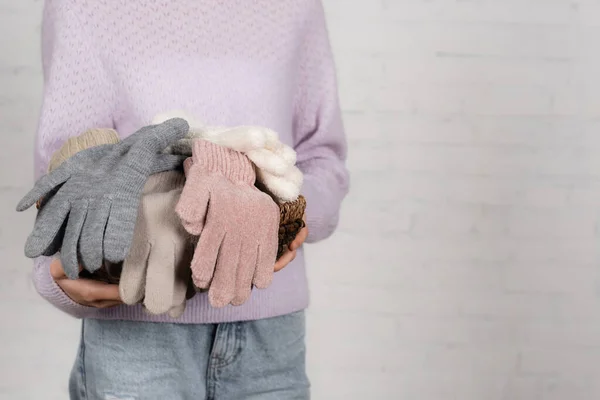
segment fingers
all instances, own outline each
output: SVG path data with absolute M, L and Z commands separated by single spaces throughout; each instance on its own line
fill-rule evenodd
M 85 165 L 89 167 L 103 158 L 114 156 L 117 154 L 122 154 L 125 149 L 121 149 L 120 143 L 112 143 L 108 144 L 93 145 L 76 153 L 66 160 L 65 160 L 64 164 L 75 165 Z
M 142 149 L 153 151 L 156 153 L 160 152 L 170 144 L 186 136 L 189 131 L 189 125 L 183 118 L 172 118 L 157 124 L 143 126 L 132 134 L 122 140 L 117 146 L 125 148 L 131 148 L 140 144 Z
M 252 287 L 252 282 L 254 275 L 254 273 L 258 263 L 258 247 L 252 243 L 246 243 L 242 245 L 239 263 L 237 269 L 237 275 L 235 285 L 235 295 L 231 302 L 232 305 L 240 305 L 247 301 L 250 296 Z
M 181 168 L 187 156 L 175 154 L 159 154 L 152 164 L 150 170 L 150 175 L 162 172 L 174 170 Z
M 121 298 L 125 304 L 132 305 L 141 301 L 144 297 L 146 281 L 147 265 L 151 249 L 150 244 L 144 241 L 135 243 L 124 262 L 120 277 L 119 286 L 119 290 Z
M 285 267 L 292 261 L 295 259 L 297 252 L 296 250 L 292 251 L 293 250 L 286 250 L 277 261 L 275 264 L 274 268 L 274 272 L 277 272 L 281 270 Z M 259 287 L 258 284 L 257 287 Z
M 155 314 L 162 314 L 167 312 L 172 307 L 175 287 L 175 250 L 173 242 L 169 239 L 153 243 L 148 260 L 148 267 L 146 277 L 146 287 L 144 301 L 144 305 L 149 312 Z
M 176 306 L 174 306 L 169 310 L 168 315 L 172 318 L 179 318 L 184 313 L 186 306 L 184 301 L 183 303 Z
M 20 212 L 26 210 L 34 204 L 41 198 L 45 196 L 55 188 L 69 179 L 71 172 L 66 163 L 60 166 L 56 169 L 48 174 L 43 176 L 36 182 L 34 186 L 21 200 L 15 209 Z
M 258 252 L 258 264 L 253 279 L 253 284 L 258 288 L 264 289 L 270 285 L 272 281 L 277 251 L 276 245 L 272 251 L 271 246 L 259 245 Z
M 200 289 L 206 289 L 209 287 L 212 280 L 220 248 L 225 236 L 225 232 L 219 230 L 211 227 L 213 229 L 204 229 L 196 247 L 191 265 L 193 282 Z
M 163 151 L 166 147 L 180 139 L 184 138 L 189 131 L 189 124 L 185 119 L 179 118 L 171 118 L 160 124 L 156 125 L 151 125 L 148 130 L 151 131 L 146 133 L 147 137 L 143 138 L 144 142 L 144 148 L 157 153 Z
M 59 279 L 56 282 L 69 298 L 78 303 L 87 306 L 102 308 L 110 307 L 122 304 L 119 294 L 119 286 L 114 284 L 109 284 L 87 279 L 72 280 L 68 279 Z
M 258 169 L 257 172 L 257 180 L 265 186 L 269 192 L 275 196 L 278 199 L 282 201 L 293 201 L 297 199 L 300 193 L 302 183 L 301 178 L 299 182 L 293 174 L 287 174 L 280 176 L 267 172 L 266 170 Z M 290 172 L 294 171 L 290 168 Z
M 58 253 L 59 253 L 61 248 L 67 223 L 67 221 L 63 221 L 63 222 L 53 239 L 50 243 L 46 248 L 43 254 L 45 256 L 53 256 Z
M 59 259 L 54 259 L 50 265 L 50 273 L 55 282 L 68 297 L 77 303 L 82 305 L 100 308 L 111 307 L 122 303 L 120 298 L 118 285 L 110 284 L 87 279 L 70 280 L 66 275 Z
M 297 155 L 294 149 L 288 145 L 282 144 L 280 148 L 279 149 L 279 154 L 282 159 L 289 165 L 295 165 L 297 160 Z
M 231 234 L 226 234 L 220 248 L 212 281 L 209 290 L 209 302 L 214 307 L 223 307 L 229 304 L 234 298 L 236 287 L 236 278 L 238 267 L 240 264 L 240 256 L 242 244 L 240 238 Z
M 88 213 L 82 230 L 81 239 L 79 245 L 79 249 L 82 263 L 86 270 L 93 272 L 97 270 L 102 266 L 103 260 L 103 241 L 106 225 L 110 212 L 111 202 L 107 200 L 104 201 L 100 200 L 91 202 L 88 206 Z
M 296 200 L 300 194 L 299 191 L 303 184 L 304 180 L 304 175 L 302 171 L 297 167 L 294 165 L 288 169 L 284 175 L 285 179 L 295 184 L 298 189 L 298 193 L 297 194 L 293 200 Z
M 172 118 L 159 125 L 158 129 L 155 131 L 156 139 L 156 145 L 154 148 L 155 151 L 161 151 L 170 144 L 180 139 L 182 139 L 189 133 L 189 124 L 184 118 Z
M 289 249 L 293 251 L 296 250 L 301 247 L 301 246 L 305 241 L 308 236 L 308 229 L 306 226 L 300 230 L 292 242 L 289 246 Z
M 168 146 L 185 137 L 189 130 L 189 125 L 184 119 L 178 118 L 174 118 L 157 125 L 145 126 L 122 141 L 118 146 L 120 146 L 119 150 L 128 149 L 127 156 L 129 165 L 135 165 L 135 169 L 141 173 L 150 175 L 156 173 L 175 169 L 181 166 L 185 158 L 184 156 L 162 153 Z
M 60 259 L 56 258 L 55 257 L 50 264 L 50 274 L 55 281 L 61 279 L 63 279 L 68 278 L 67 277 L 62 266 Z
M 186 183 L 183 189 L 179 200 L 175 208 L 176 213 L 180 219 L 183 226 L 190 234 L 198 236 L 202 232 L 207 211 L 209 206 L 210 198 L 209 182 L 201 172 L 201 171 L 192 167 L 189 172 L 186 178 Z
M 26 257 L 33 258 L 37 257 L 45 253 L 47 249 L 54 244 L 57 235 L 63 227 L 70 210 L 70 205 L 67 201 L 63 201 L 60 196 L 53 196 L 38 213 L 36 219 L 33 230 L 26 241 L 25 248 L 25 253 Z
M 266 224 L 264 229 L 261 233 L 258 250 L 258 262 L 253 280 L 254 285 L 259 288 L 265 288 L 269 286 L 272 280 L 273 274 L 273 269 L 276 262 L 278 247 L 278 236 L 277 234 L 279 222 L 279 211 L 277 206 L 269 199 L 262 211 L 264 220 Z
M 189 291 L 191 279 L 191 273 L 190 266 L 193 255 L 194 249 L 187 240 L 175 242 L 175 276 L 172 306 L 174 307 L 169 311 L 169 315 L 177 311 L 176 309 L 181 308 L 181 313 L 183 313 Z
M 285 174 L 285 173 L 291 165 L 286 162 L 287 161 L 275 153 L 269 150 L 263 148 L 250 151 L 246 153 L 249 159 L 255 164 L 257 168 L 264 171 L 277 176 L 281 176 Z
M 102 300 L 100 301 L 96 301 L 90 304 L 92 306 L 96 308 L 109 308 L 124 304 L 120 301 L 114 300 Z
M 265 134 L 266 140 L 265 148 L 269 149 L 270 150 L 274 150 L 282 146 L 282 142 L 279 140 L 279 136 L 277 132 L 271 129 L 267 128 L 263 128 L 263 133 Z
M 183 164 L 184 170 L 184 174 L 187 176 L 188 175 L 190 170 L 193 165 L 193 161 L 192 157 L 189 157 L 185 159 Z
M 212 136 L 209 140 L 214 143 L 241 152 L 246 152 L 257 149 L 264 148 L 266 144 L 266 136 L 264 131 L 259 128 L 244 126 L 237 127 L 234 127 L 223 131 L 216 135 Z
M 61 250 L 61 259 L 66 275 L 71 279 L 77 279 L 79 274 L 78 245 L 81 232 L 87 213 L 87 201 L 83 200 L 75 203 L 71 209 L 68 220 Z
M 121 199 L 112 200 L 111 208 L 106 225 L 103 242 L 104 259 L 110 262 L 115 263 L 121 262 L 126 258 L 131 245 L 136 224 L 138 207 L 132 207 L 130 200 Z M 102 220 L 96 222 L 101 225 Z

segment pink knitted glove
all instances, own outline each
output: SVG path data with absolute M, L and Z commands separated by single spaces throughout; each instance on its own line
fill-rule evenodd
M 201 289 L 209 289 L 209 302 L 214 307 L 222 307 L 228 304 L 241 305 L 249 298 L 253 284 L 258 288 L 267 288 L 272 280 L 276 258 L 278 241 L 279 209 L 270 196 L 257 189 L 254 185 L 256 178 L 253 165 L 245 154 L 199 139 L 194 141 L 192 151 L 192 163 L 186 162 L 186 182 L 176 209 L 184 227 L 191 235 L 200 235 L 191 266 L 194 284 Z

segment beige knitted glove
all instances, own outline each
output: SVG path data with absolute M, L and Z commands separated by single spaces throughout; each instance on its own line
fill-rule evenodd
M 124 303 L 132 305 L 142 301 L 147 311 L 153 314 L 162 314 L 167 313 L 174 318 L 181 316 L 185 309 L 186 295 L 191 283 L 191 275 L 190 264 L 194 253 L 195 239 L 186 232 L 174 210 L 179 200 L 185 181 L 184 173 L 177 171 L 168 171 L 149 176 L 143 191 L 130 251 L 124 262 L 119 284 L 119 292 Z
M 51 172 L 72 156 L 80 151 L 96 146 L 107 144 L 115 144 L 119 142 L 119 136 L 115 130 L 106 128 L 107 129 L 90 129 L 78 136 L 69 138 L 61 147 L 61 148 L 52 155 L 48 167 L 48 172 Z

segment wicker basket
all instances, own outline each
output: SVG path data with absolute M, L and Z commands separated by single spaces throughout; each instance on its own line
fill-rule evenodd
M 298 233 L 305 225 L 303 218 L 306 205 L 306 200 L 301 194 L 296 201 L 288 202 L 279 205 L 280 209 L 280 222 L 278 236 L 279 242 L 278 247 L 277 260 L 285 252 L 289 245 L 295 238 Z
M 279 259 L 299 232 L 305 225 L 303 217 L 306 206 L 306 199 L 300 195 L 298 199 L 292 202 L 287 202 L 279 205 L 280 211 L 280 222 L 278 236 L 279 241 L 278 246 L 277 259 Z M 92 279 L 108 283 L 118 284 L 122 267 L 122 263 L 113 264 L 106 262 L 101 268 L 93 273 L 84 270 L 80 273 L 80 277 L 85 278 Z

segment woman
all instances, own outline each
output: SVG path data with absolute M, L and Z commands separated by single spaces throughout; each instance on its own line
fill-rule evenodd
M 309 384 L 305 369 L 304 310 L 308 305 L 308 291 L 301 243 L 321 241 L 332 234 L 337 224 L 340 205 L 347 192 L 349 179 L 345 165 L 346 144 L 339 108 L 335 70 L 321 0 L 214 0 L 210 1 L 194 0 L 45 0 L 43 26 L 44 97 L 36 144 L 36 178 L 44 173 L 51 156 L 66 140 L 91 128 L 115 128 L 123 138 L 149 123 L 156 114 L 173 109 L 185 109 L 213 126 L 258 125 L 277 130 L 282 141 L 294 147 L 305 180 L 302 190 L 308 205 L 305 216 L 307 227 L 277 263 L 274 281 L 268 289 L 255 291 L 244 305 L 212 308 L 203 292 L 190 299 L 182 318 L 149 315 L 139 306 L 122 305 L 117 286 L 84 279 L 67 280 L 59 260 L 42 257 L 36 260 L 34 283 L 40 294 L 56 307 L 83 321 L 80 350 L 70 377 L 71 399 L 309 399 Z

